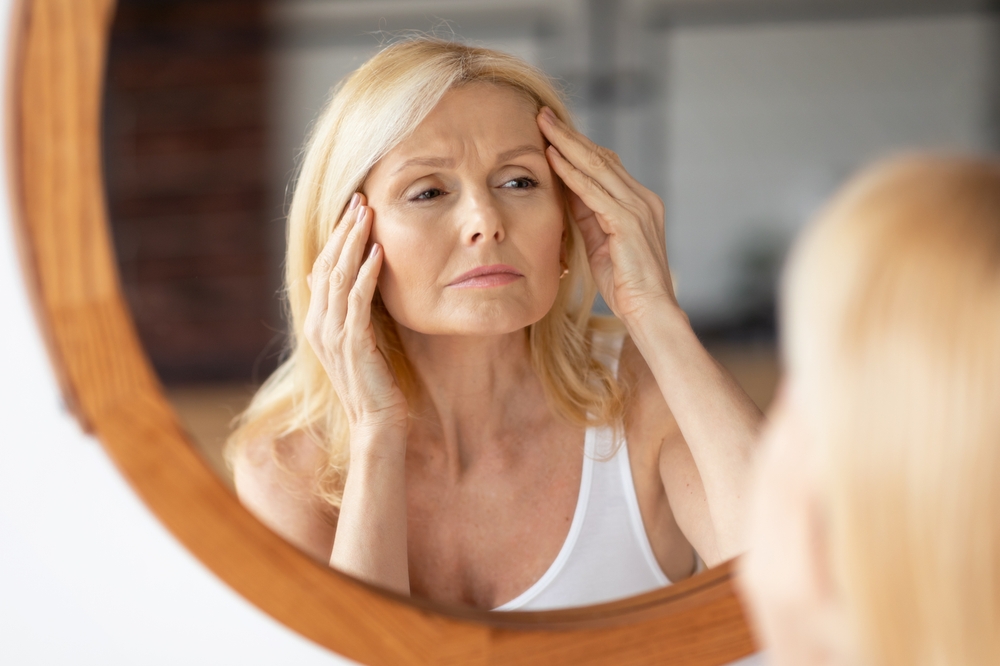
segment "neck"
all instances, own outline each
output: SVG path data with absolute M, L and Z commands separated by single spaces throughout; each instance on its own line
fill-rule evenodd
M 486 453 L 501 453 L 494 448 L 513 432 L 523 430 L 545 399 L 531 363 L 529 350 L 524 329 L 503 335 L 485 337 L 471 336 L 426 335 L 399 327 L 400 340 L 417 380 L 420 392 L 410 410 L 415 416 L 411 425 L 411 438 L 416 446 L 434 448 L 433 453 L 444 454 L 450 468 L 458 474 Z

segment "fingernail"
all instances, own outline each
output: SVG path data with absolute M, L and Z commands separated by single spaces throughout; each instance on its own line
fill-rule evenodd
M 350 201 L 349 208 L 347 209 L 352 210 L 357 206 L 360 201 L 360 194 L 356 192 L 353 195 Z
M 543 111 L 543 115 L 549 120 L 553 122 L 557 120 L 557 118 L 553 111 L 548 107 L 544 107 Z
M 358 209 L 356 220 L 360 223 L 363 219 L 366 211 L 366 207 L 361 205 Z

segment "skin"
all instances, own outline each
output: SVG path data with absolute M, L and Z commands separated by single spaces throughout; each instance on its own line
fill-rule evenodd
M 744 501 L 750 460 L 760 415 L 749 399 L 699 344 L 672 293 L 664 243 L 662 202 L 628 175 L 617 158 L 508 89 L 478 82 L 449 91 L 416 131 L 377 164 L 317 261 L 311 277 L 313 295 L 305 332 L 344 404 L 351 422 L 350 465 L 339 515 L 310 496 L 323 454 L 302 434 L 278 443 L 291 462 L 278 470 L 267 453 L 272 441 L 255 442 L 236 463 L 236 484 L 243 502 L 288 539 L 340 570 L 391 589 L 443 601 L 492 609 L 519 595 L 546 572 L 567 537 L 580 487 L 584 431 L 561 420 L 547 408 L 541 384 L 531 367 L 523 329 L 548 313 L 558 290 L 565 233 L 562 211 L 567 196 L 585 240 L 592 269 L 602 295 L 630 332 L 622 352 L 621 374 L 635 389 L 626 414 L 626 434 L 641 514 L 657 560 L 672 581 L 689 576 L 695 566 L 692 545 L 710 566 L 740 553 L 744 546 Z M 394 321 L 422 388 L 415 404 L 408 406 L 375 346 L 369 305 L 377 287 Z M 466 270 L 499 263 L 514 271 L 486 286 L 455 283 Z
M 762 451 L 751 503 L 749 551 L 740 561 L 738 584 L 750 610 L 757 634 L 768 648 L 768 663 L 778 666 L 845 666 L 862 662 L 850 645 L 845 610 L 834 585 L 827 557 L 827 539 L 819 491 L 818 463 L 813 457 L 814 443 L 799 396 L 788 384 L 781 388 L 769 415 L 768 425 L 762 438 Z

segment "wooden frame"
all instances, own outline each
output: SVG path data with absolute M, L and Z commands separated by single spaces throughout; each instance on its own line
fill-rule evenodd
M 198 456 L 172 410 L 138 340 L 119 286 L 108 228 L 101 175 L 99 128 L 102 76 L 114 0 L 22 0 L 12 25 L 14 47 L 9 72 L 8 138 L 17 229 L 26 279 L 66 401 L 84 429 L 96 435 L 123 475 L 160 520 L 201 561 L 248 600 L 304 636 L 351 659 L 370 664 L 653 664 L 719 665 L 753 652 L 750 634 L 732 586 L 732 565 L 723 565 L 674 586 L 615 603 L 572 610 L 535 613 L 493 613 L 444 607 L 383 592 L 315 563 L 254 519 Z

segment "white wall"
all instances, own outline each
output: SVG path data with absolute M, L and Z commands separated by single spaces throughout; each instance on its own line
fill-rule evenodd
M 735 256 L 747 235 L 767 230 L 791 236 L 850 172 L 873 159 L 906 148 L 982 150 L 989 141 L 989 70 L 997 67 L 990 42 L 997 39 L 998 21 L 972 17 L 936 17 L 865 22 L 789 23 L 680 28 L 670 33 L 668 51 L 669 83 L 666 120 L 669 169 L 666 176 L 668 247 L 680 287 L 679 297 L 695 321 L 722 318 L 733 308 Z

